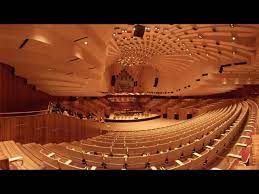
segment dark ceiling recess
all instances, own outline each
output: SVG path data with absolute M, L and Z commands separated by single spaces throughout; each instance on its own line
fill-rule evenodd
M 196 79 L 196 81 L 200 81 L 200 79 Z
M 223 68 L 230 66 L 232 65 L 230 64 L 224 64 L 226 65 L 221 65 L 219 71 L 219 73 L 223 73 Z
M 77 57 L 75 58 L 68 61 L 71 62 L 81 59 Z
M 21 49 L 28 43 L 29 39 L 25 39 L 20 46 L 19 49 Z
M 242 62 L 234 63 L 234 65 L 244 65 L 248 63 L 245 61 Z
M 221 65 L 219 71 L 219 73 L 223 73 L 224 68 L 227 67 L 232 66 L 232 64 L 224 64 L 226 65 Z M 248 63 L 245 61 L 241 62 L 233 63 L 233 65 L 244 65 Z
M 203 74 L 201 75 L 203 76 L 207 76 L 209 74 L 207 73 Z
M 77 39 L 72 42 L 75 42 L 80 41 L 81 40 L 89 38 L 87 37 L 84 37 Z

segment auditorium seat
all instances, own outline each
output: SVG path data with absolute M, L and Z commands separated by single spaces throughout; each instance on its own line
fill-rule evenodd
M 111 132 L 95 137 L 69 142 L 40 144 L 34 143 L 23 144 L 12 141 L 6 141 L 0 142 L 0 152 L 10 158 L 20 157 L 20 161 L 14 162 L 17 169 L 58 169 L 67 170 L 116 169 L 153 169 L 182 170 L 211 169 L 215 168 L 222 169 L 233 169 L 240 164 L 247 164 L 251 151 L 251 137 L 255 129 L 257 107 L 253 101 L 248 100 L 229 105 L 218 109 L 209 111 L 202 115 L 174 125 L 145 131 L 129 132 Z

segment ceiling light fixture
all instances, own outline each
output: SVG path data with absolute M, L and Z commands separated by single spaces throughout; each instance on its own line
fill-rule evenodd
M 202 36 L 204 35 L 200 34 L 199 33 L 198 38 L 202 39 L 204 37 Z

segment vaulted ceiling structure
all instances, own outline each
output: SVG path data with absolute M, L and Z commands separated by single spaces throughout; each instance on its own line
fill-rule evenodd
M 258 39 L 259 25 L 251 24 L 143 24 L 145 31 L 143 37 L 133 36 L 137 26 L 122 24 L 46 24 L 24 24 L 8 25 L 0 25 L 0 62 L 8 64 L 15 67 L 15 74 L 27 78 L 29 84 L 35 85 L 38 89 L 55 96 L 102 96 L 113 92 L 111 85 L 111 76 L 119 74 L 125 68 L 138 84 L 134 89 L 135 92 L 153 95 L 188 96 L 217 94 L 227 92 L 241 88 L 245 85 L 259 84 L 259 72 Z M 157 87 L 153 87 L 155 77 L 159 78 Z

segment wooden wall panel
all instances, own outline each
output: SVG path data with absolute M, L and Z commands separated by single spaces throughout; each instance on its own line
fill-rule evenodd
M 26 83 L 26 79 L 22 78 L 18 76 L 15 76 L 14 71 L 12 67 L 2 63 L 0 63 L 0 113 L 9 112 L 14 112 L 31 111 L 38 110 L 47 109 L 49 101 L 54 98 L 47 94 L 40 91 L 34 90 L 33 91 L 33 86 Z
M 83 139 L 100 135 L 100 128 L 104 127 L 102 123 L 86 120 L 82 120 L 75 118 L 57 114 L 53 113 L 49 114 L 43 114 L 26 116 L 6 117 L 0 117 L 0 141 L 13 140 L 17 142 L 23 143 L 27 143 L 34 142 L 44 144 L 49 143 L 53 143 L 68 142 Z

